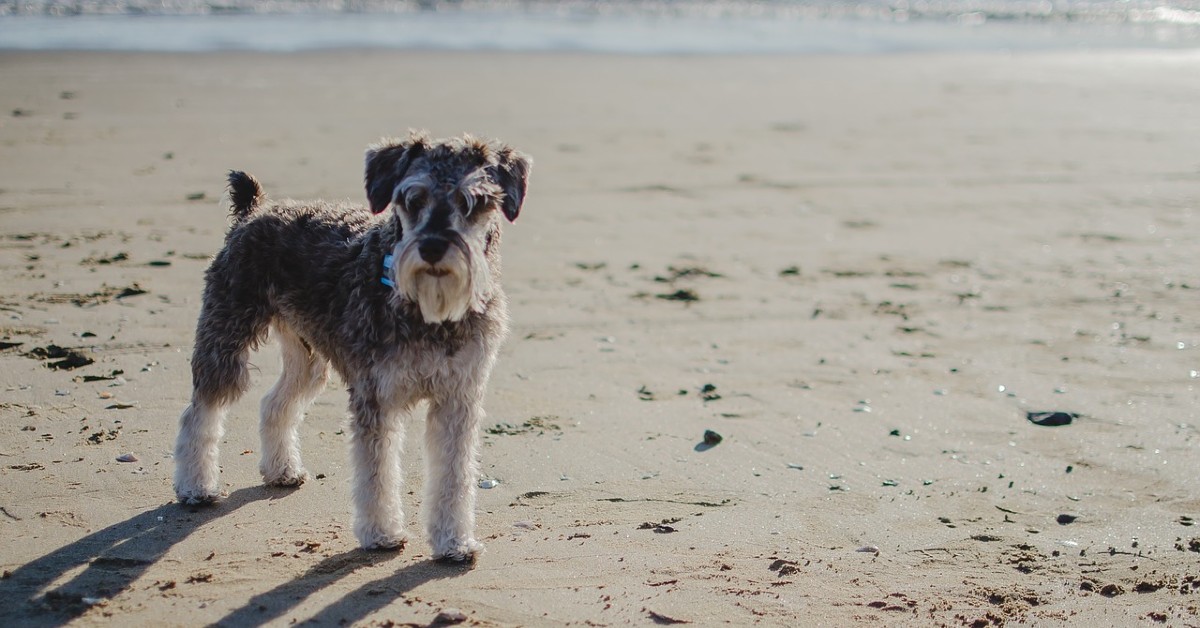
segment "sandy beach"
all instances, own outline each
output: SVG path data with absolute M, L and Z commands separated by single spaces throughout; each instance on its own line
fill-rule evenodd
M 1200 192 L 1200 55 L 1193 52 L 987 53 L 808 56 L 635 56 L 340 51 L 287 54 L 0 53 L 0 625 L 425 626 L 455 608 L 470 626 L 651 625 L 1200 625 Z M 408 426 L 405 505 L 413 538 L 401 554 L 359 551 L 351 529 L 345 390 L 336 377 L 311 409 L 301 434 L 313 480 L 297 490 L 263 488 L 258 472 L 257 404 L 280 370 L 274 346 L 255 355 L 254 387 L 231 413 L 221 457 L 228 498 L 214 508 L 190 509 L 173 503 L 171 455 L 178 417 L 190 395 L 189 357 L 204 271 L 227 227 L 222 184 L 229 168 L 253 172 L 275 198 L 362 199 L 362 152 L 368 143 L 415 128 L 501 138 L 536 160 L 522 217 L 504 232 L 504 274 L 514 326 L 490 385 L 481 469 L 499 485 L 479 492 L 479 534 L 488 550 L 472 568 L 434 563 L 420 530 L 421 421 Z M 1027 413 L 1058 412 L 1068 425 L 1035 425 Z M 705 448 L 706 429 L 724 438 Z

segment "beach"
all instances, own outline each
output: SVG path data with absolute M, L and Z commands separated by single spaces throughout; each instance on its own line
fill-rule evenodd
M 0 52 L 0 498 L 0 625 L 428 625 L 455 608 L 469 626 L 652 625 L 1200 625 L 1200 309 L 1200 117 L 1200 53 L 1184 50 L 1140 50 L 813 55 L 664 55 L 333 50 L 289 53 Z M 362 552 L 352 535 L 345 386 L 336 376 L 310 410 L 300 433 L 311 480 L 297 490 L 262 487 L 258 471 L 257 404 L 280 372 L 274 344 L 254 355 L 253 388 L 231 411 L 220 455 L 228 498 L 208 509 L 174 503 L 172 452 L 179 415 L 191 396 L 189 359 L 205 270 L 228 226 L 223 184 L 231 168 L 254 173 L 271 197 L 363 201 L 362 160 L 367 144 L 413 129 L 499 138 L 534 157 L 527 202 L 502 242 L 512 329 L 490 383 L 480 468 L 496 486 L 479 491 L 478 534 L 488 549 L 472 567 L 433 562 L 421 528 L 422 421 L 410 420 L 404 461 L 410 541 L 401 553 Z

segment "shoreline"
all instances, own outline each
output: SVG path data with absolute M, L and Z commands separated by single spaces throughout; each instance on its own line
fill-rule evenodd
M 1200 50 L 1200 23 L 1127 20 L 992 20 L 975 13 L 937 19 L 797 18 L 630 15 L 581 15 L 511 11 L 461 11 L 451 12 L 173 15 L 0 16 L 0 49 L 141 52 L 182 52 L 259 51 L 291 53 L 308 51 L 357 50 L 574 53 L 650 55 L 708 55 L 901 54 L 913 52 L 960 53 L 991 51 Z

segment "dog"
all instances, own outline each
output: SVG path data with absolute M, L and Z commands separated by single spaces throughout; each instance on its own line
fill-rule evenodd
M 256 178 L 235 170 L 228 177 L 232 224 L 224 244 L 207 271 L 192 360 L 193 393 L 181 417 L 175 455 L 174 490 L 184 504 L 208 504 L 222 497 L 218 452 L 226 410 L 249 388 L 248 355 L 272 334 L 281 345 L 283 373 L 261 402 L 261 475 L 267 485 L 295 487 L 309 479 L 301 461 L 298 430 L 306 408 L 325 387 L 331 366 L 348 385 L 355 536 L 364 549 L 399 549 L 407 542 L 401 503 L 403 419 L 420 401 L 428 402 L 425 437 L 427 471 L 423 518 L 435 559 L 472 561 L 484 548 L 474 537 L 479 437 L 485 388 L 508 327 L 506 298 L 500 284 L 500 225 L 517 219 L 525 198 L 532 159 L 505 145 L 467 136 L 433 141 L 426 133 L 411 133 L 406 139 L 381 141 L 366 150 L 364 177 L 368 207 L 320 202 L 269 202 Z

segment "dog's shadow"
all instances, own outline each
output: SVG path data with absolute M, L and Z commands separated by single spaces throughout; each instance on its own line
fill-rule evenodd
M 360 568 L 389 560 L 399 554 L 392 552 L 366 552 L 356 549 L 326 558 L 299 577 L 255 596 L 220 620 L 214 625 L 229 626 L 262 625 L 280 618 L 318 591 L 349 575 Z M 386 577 L 366 583 L 355 590 L 340 596 L 336 601 L 300 623 L 318 626 L 353 625 L 370 614 L 393 603 L 404 594 L 427 582 L 459 576 L 469 571 L 473 566 L 430 560 L 409 565 Z
M 207 524 L 253 502 L 284 497 L 289 493 L 276 488 L 257 486 L 236 490 L 214 507 L 191 508 L 170 502 L 98 531 L 5 573 L 0 585 L 0 618 L 19 612 L 21 626 L 62 626 L 87 611 L 92 605 L 123 593 L 173 547 Z M 312 594 L 362 567 L 389 560 L 399 554 L 366 552 L 357 549 L 324 559 L 298 578 L 258 595 L 217 623 L 225 625 L 256 625 L 283 615 Z M 468 568 L 427 561 L 409 566 L 389 577 L 369 584 L 343 597 L 312 619 L 318 621 L 361 618 L 387 605 L 404 592 L 431 580 L 457 576 Z M 155 583 L 170 588 L 172 583 Z
M 280 497 L 279 491 L 260 486 L 236 491 L 215 507 L 190 508 L 171 502 L 95 532 L 6 573 L 4 584 L 0 586 L 0 613 L 31 605 L 22 624 L 41 626 L 60 625 L 81 614 L 98 601 L 118 595 L 138 579 L 171 548 L 211 521 L 256 501 Z

